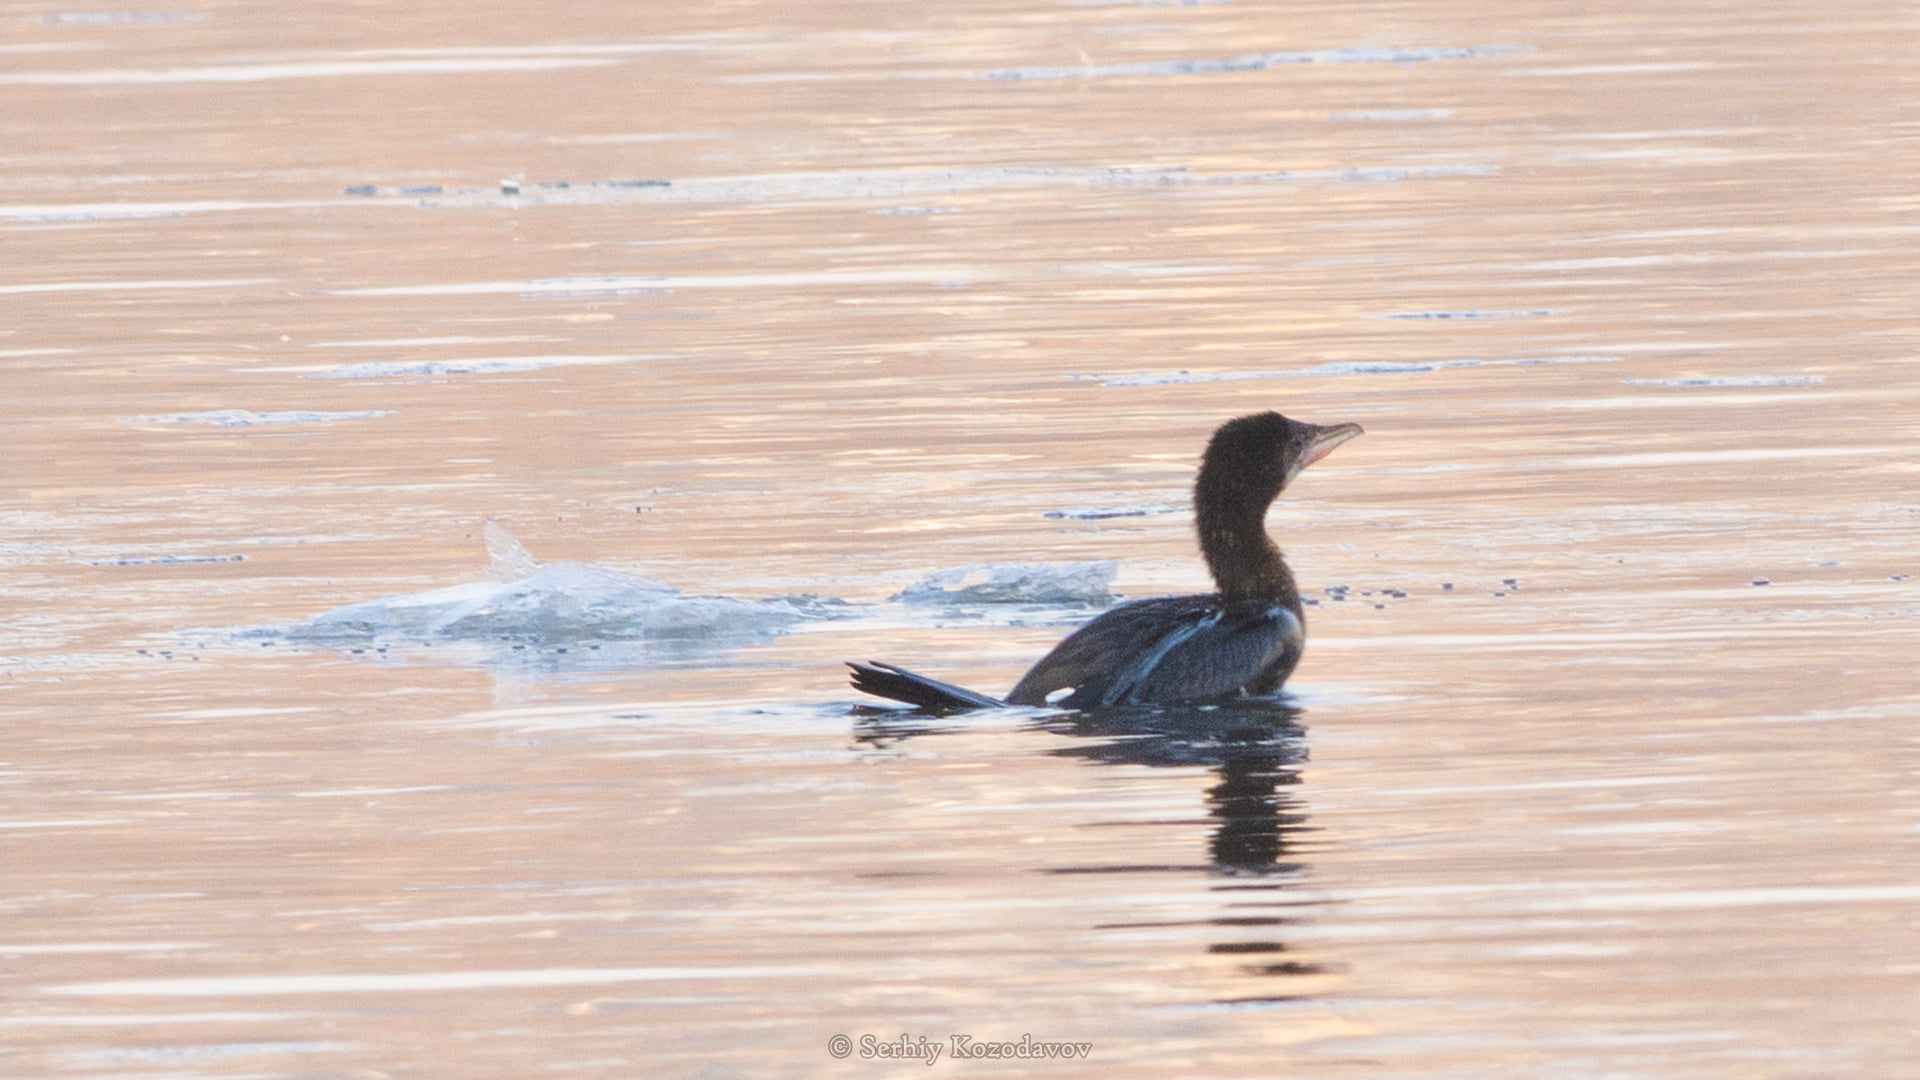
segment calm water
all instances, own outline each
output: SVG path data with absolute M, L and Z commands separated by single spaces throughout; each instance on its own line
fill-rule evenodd
M 0 1072 L 16 1077 L 727 1077 L 945 1074 L 1362 1077 L 1892 1077 L 1920 1058 L 1920 552 L 1920 296 L 1913 12 L 1880 5 L 1557 6 L 1080 2 L 795 5 L 745 1 L 694 5 L 197 5 L 121 11 L 0 2 L 0 322 Z M 1290 706 L 1083 719 L 1022 709 L 947 720 L 858 711 L 837 662 L 874 656 L 997 692 L 1106 595 L 1204 588 L 1184 503 L 1199 445 L 1220 419 L 1263 408 L 1369 430 L 1302 478 L 1269 521 L 1317 604 Z M 988 582 L 987 562 L 1033 567 L 1009 591 L 909 604 L 895 594 Z M 954 1061 L 955 1044 L 1071 1044 L 1072 1059 Z

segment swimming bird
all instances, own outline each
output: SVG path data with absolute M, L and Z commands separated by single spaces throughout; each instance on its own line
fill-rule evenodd
M 864 692 L 940 713 L 1012 705 L 1041 706 L 1065 689 L 1071 693 L 1050 703 L 1077 711 L 1121 706 L 1211 702 L 1270 694 L 1279 689 L 1298 662 L 1304 645 L 1304 613 L 1295 580 L 1263 523 L 1270 505 L 1299 472 L 1363 431 L 1357 423 L 1317 426 L 1267 412 L 1231 419 L 1212 433 L 1193 490 L 1199 546 L 1218 591 L 1206 594 L 1149 598 L 1120 605 L 1079 628 L 1031 668 L 1002 700 L 882 662 L 850 662 L 852 686 Z

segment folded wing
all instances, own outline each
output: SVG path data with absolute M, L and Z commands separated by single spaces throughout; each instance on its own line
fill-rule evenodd
M 1073 689 L 1059 705 L 1085 710 L 1117 705 L 1209 701 L 1274 691 L 1282 684 L 1299 658 L 1305 634 L 1300 618 L 1288 606 L 1261 601 L 1224 601 L 1217 595 L 1154 598 L 1121 605 L 1076 631 L 1031 669 L 1005 698 L 1011 704 L 1040 705 L 1060 689 Z

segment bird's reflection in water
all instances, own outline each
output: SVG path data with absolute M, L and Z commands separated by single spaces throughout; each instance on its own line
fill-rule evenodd
M 1216 824 L 1209 842 L 1210 865 L 1218 872 L 1242 875 L 1269 875 L 1299 871 L 1300 865 L 1287 859 L 1290 844 L 1306 827 L 1291 789 L 1299 783 L 1298 767 L 1307 757 L 1304 731 L 1298 724 L 1299 710 L 1273 701 L 1253 700 L 1225 705 L 1170 707 L 1063 714 L 1037 722 L 1044 729 L 1086 740 L 1082 743 L 1056 749 L 1052 753 L 1112 764 L 1155 766 L 1212 766 L 1219 780 L 1206 791 L 1208 813 Z
M 1047 752 L 1104 764 L 1156 767 L 1211 767 L 1215 779 L 1204 792 L 1211 825 L 1205 868 L 1222 879 L 1214 888 L 1236 896 L 1228 904 L 1235 912 L 1197 922 L 1224 929 L 1230 938 L 1209 944 L 1208 952 L 1243 957 L 1242 973 L 1258 976 L 1306 976 L 1326 973 L 1322 966 L 1280 957 L 1291 950 L 1282 942 L 1248 936 L 1297 921 L 1298 905 L 1279 895 L 1305 868 L 1298 850 L 1310 829 L 1296 793 L 1307 750 L 1299 709 L 1271 700 L 1257 699 L 1212 706 L 1176 706 L 1046 714 L 1033 720 L 1033 727 L 1074 739 Z M 895 710 L 862 709 L 855 736 L 865 743 L 887 745 L 912 737 L 968 730 L 966 719 Z M 1191 871 L 1200 867 L 1129 865 L 1058 868 L 1058 874 Z M 1228 999 L 1237 1002 L 1295 1000 L 1298 995 L 1266 994 Z M 1143 924 L 1107 924 L 1110 928 L 1145 929 Z M 1152 924 L 1164 928 L 1197 924 L 1190 921 Z

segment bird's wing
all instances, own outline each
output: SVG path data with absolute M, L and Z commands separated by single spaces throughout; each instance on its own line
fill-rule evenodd
M 1042 705 L 1054 691 L 1071 688 L 1075 692 L 1062 703 L 1071 708 L 1092 708 L 1115 704 L 1205 700 L 1228 696 L 1261 680 L 1277 657 L 1298 653 L 1302 633 L 1299 621 L 1287 607 L 1253 602 L 1224 602 L 1216 594 L 1152 598 L 1119 606 L 1078 629 L 1031 669 L 1005 698 L 1011 704 Z
M 1217 700 L 1246 691 L 1263 694 L 1278 688 L 1301 655 L 1305 632 L 1299 617 L 1285 605 L 1243 602 L 1225 605 L 1181 634 L 1171 634 L 1157 654 L 1145 656 L 1105 693 L 1103 704 L 1147 704 Z
M 1076 688 L 1078 698 L 1099 697 L 1109 683 L 1139 657 L 1155 651 L 1169 631 L 1197 621 L 1219 605 L 1217 596 L 1173 596 L 1134 601 L 1109 610 L 1076 630 L 1033 666 L 1006 697 L 1008 704 L 1044 705 L 1048 695 L 1062 689 Z

